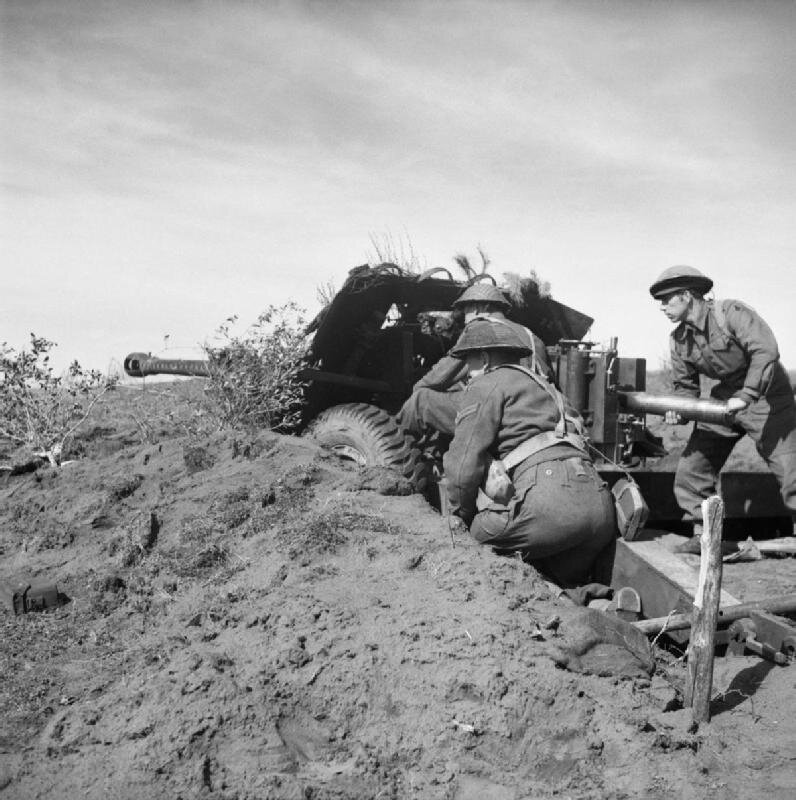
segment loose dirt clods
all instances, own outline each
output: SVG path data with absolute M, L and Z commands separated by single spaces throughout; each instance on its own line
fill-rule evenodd
M 26 572 L 56 580 L 71 602 L 52 611 L 15 617 L 0 611 L 0 798 L 221 798 L 225 800 L 407 798 L 462 800 L 477 798 L 790 798 L 796 790 L 793 668 L 775 668 L 750 656 L 718 662 L 713 723 L 694 731 L 678 699 L 685 668 L 673 657 L 658 651 L 653 674 L 638 658 L 628 660 L 627 670 L 603 669 L 605 652 L 584 646 L 583 613 L 558 597 L 532 568 L 459 538 L 452 549 L 447 528 L 420 496 L 405 494 L 399 476 L 363 471 L 335 459 L 308 440 L 266 435 L 214 434 L 198 444 L 195 436 L 148 421 L 146 438 L 129 418 L 84 441 L 88 456 L 53 473 L 49 468 L 13 477 L 0 488 L 0 578 Z M 124 444 L 102 449 L 103 437 Z

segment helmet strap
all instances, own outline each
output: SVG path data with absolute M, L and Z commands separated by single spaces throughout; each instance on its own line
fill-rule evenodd
M 698 316 L 701 311 L 704 304 L 706 302 L 703 298 L 693 294 L 689 289 L 683 290 L 689 294 L 689 304 L 685 319 L 689 323 L 695 323 Z

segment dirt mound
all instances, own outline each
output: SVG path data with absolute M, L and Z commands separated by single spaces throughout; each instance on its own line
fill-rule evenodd
M 17 617 L 0 611 L 2 642 L 0 797 L 19 798 L 451 798 L 790 797 L 795 788 L 796 723 L 784 716 L 782 693 L 793 699 L 793 675 L 786 669 L 767 672 L 756 659 L 737 659 L 715 682 L 729 691 L 709 728 L 689 733 L 687 712 L 675 710 L 683 666 L 662 653 L 652 678 L 638 660 L 622 675 L 587 664 L 583 612 L 557 596 L 531 567 L 451 536 L 440 517 L 393 472 L 363 471 L 337 460 L 310 441 L 273 435 L 160 436 L 149 443 L 119 429 L 104 430 L 83 442 L 84 458 L 62 468 L 8 477 L 0 488 L 0 579 L 26 574 L 53 579 L 71 601 L 54 611 Z

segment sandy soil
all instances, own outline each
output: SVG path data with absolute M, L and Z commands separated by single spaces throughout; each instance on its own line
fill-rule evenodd
M 796 668 L 777 668 L 750 656 L 717 661 L 712 722 L 695 730 L 677 700 L 686 669 L 673 653 L 657 649 L 651 677 L 636 662 L 626 669 L 601 670 L 571 657 L 583 637 L 585 612 L 556 595 L 532 568 L 459 538 L 454 543 L 438 514 L 391 472 L 357 470 L 300 438 L 224 433 L 200 436 L 170 411 L 157 422 L 107 406 L 101 423 L 85 432 L 74 449 L 82 458 L 64 467 L 0 479 L 0 579 L 27 574 L 56 581 L 71 602 L 53 611 L 16 617 L 1 610 L 0 798 L 238 798 L 456 798 L 792 798 L 796 792 Z M 778 562 L 780 588 L 794 592 L 796 561 Z

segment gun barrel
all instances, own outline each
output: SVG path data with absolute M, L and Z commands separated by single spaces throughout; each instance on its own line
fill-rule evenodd
M 209 368 L 207 360 L 160 359 L 144 353 L 131 353 L 124 360 L 124 370 L 129 376 L 142 378 L 148 375 L 164 374 L 203 377 L 209 377 Z
M 718 400 L 705 398 L 691 398 L 674 395 L 656 395 L 645 392 L 627 392 L 621 391 L 618 393 L 620 406 L 625 412 L 650 414 L 663 416 L 669 411 L 674 411 L 686 420 L 726 425 L 730 423 L 730 415 L 726 403 Z

